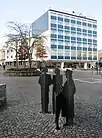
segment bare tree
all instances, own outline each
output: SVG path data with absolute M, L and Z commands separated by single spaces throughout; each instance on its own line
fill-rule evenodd
M 15 42 L 16 45 L 14 47 L 10 46 L 10 48 L 14 49 L 16 52 L 16 63 L 19 63 L 17 62 L 18 60 L 19 48 L 22 47 L 22 49 L 24 52 L 25 50 L 28 58 L 29 64 L 29 66 L 30 70 L 32 66 L 32 56 L 34 49 L 37 50 L 39 46 L 40 47 L 45 46 L 44 43 L 44 39 L 46 39 L 46 37 L 45 36 L 41 36 L 35 35 L 32 37 L 31 26 L 27 27 L 29 26 L 23 24 L 17 23 L 13 21 L 11 21 L 8 23 L 8 27 L 12 30 L 12 35 L 11 33 L 7 35 L 9 39 L 8 40 L 9 43 L 12 44 L 12 42 Z M 18 42 L 20 42 L 20 45 L 18 45 Z

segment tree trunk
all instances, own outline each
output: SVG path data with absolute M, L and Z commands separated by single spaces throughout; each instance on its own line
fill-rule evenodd
M 31 56 L 29 53 L 29 69 L 33 68 L 32 67 L 32 63 Z
M 18 68 L 18 42 L 16 40 L 16 68 Z

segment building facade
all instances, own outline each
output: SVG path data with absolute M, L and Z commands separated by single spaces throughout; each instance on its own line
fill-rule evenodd
M 97 20 L 87 17 L 73 13 L 68 13 L 56 10 L 50 9 L 47 12 L 42 15 L 42 16 L 32 23 L 32 34 L 35 35 L 46 34 L 48 37 L 48 48 L 49 46 L 48 60 L 55 61 L 61 61 L 63 65 L 63 62 L 77 62 L 79 61 L 84 63 L 85 64 L 97 61 L 98 60 L 97 43 Z

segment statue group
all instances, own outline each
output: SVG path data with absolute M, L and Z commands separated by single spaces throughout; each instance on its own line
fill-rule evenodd
M 70 70 L 66 70 L 65 74 L 63 75 L 60 74 L 60 69 L 58 68 L 55 69 L 55 74 L 54 74 L 51 79 L 51 75 L 47 73 L 49 72 L 48 71 L 46 67 L 44 68 L 43 69 L 41 75 L 40 75 L 38 83 L 40 84 L 41 88 L 41 99 L 42 113 L 48 113 L 49 97 L 49 86 L 52 85 L 53 85 L 52 96 L 52 104 L 53 114 L 55 114 L 55 118 L 56 128 L 58 130 L 60 129 L 59 124 L 59 119 L 60 113 L 62 113 L 62 117 L 66 117 L 66 123 L 62 126 L 73 126 L 74 110 L 74 95 L 76 91 L 76 89 L 72 76 L 72 71 Z M 66 81 L 62 81 L 65 80 L 66 78 Z M 65 79 L 64 77 L 65 75 Z

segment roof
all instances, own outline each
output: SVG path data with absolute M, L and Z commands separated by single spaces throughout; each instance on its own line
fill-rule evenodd
M 85 16 L 72 14 L 70 13 L 65 12 L 53 9 L 49 9 L 48 11 L 58 12 L 59 13 L 68 15 L 81 18 L 93 21 L 97 21 L 96 22 L 98 21 L 95 19 L 90 18 Z

